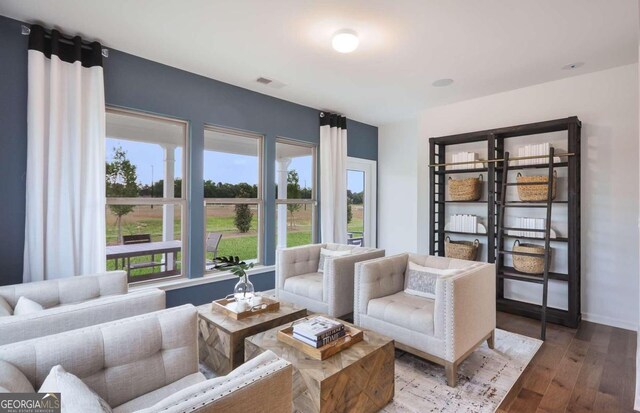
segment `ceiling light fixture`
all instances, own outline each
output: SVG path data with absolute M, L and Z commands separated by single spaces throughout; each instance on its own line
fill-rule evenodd
M 455 81 L 452 79 L 448 78 L 444 78 L 434 81 L 432 84 L 432 86 L 437 87 L 445 87 L 450 85 Z
M 562 67 L 563 70 L 573 70 L 582 67 L 584 64 L 584 62 L 578 62 L 574 63 L 568 64 Z
M 332 42 L 332 46 L 337 52 L 344 53 L 350 53 L 357 49 L 359 43 L 359 39 L 356 32 L 352 30 L 342 30 L 337 32 L 333 35 Z

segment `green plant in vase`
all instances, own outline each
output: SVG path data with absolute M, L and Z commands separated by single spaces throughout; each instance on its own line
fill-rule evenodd
M 254 263 L 238 262 L 228 267 L 232 273 L 240 279 L 234 288 L 234 297 L 240 311 L 246 310 L 250 305 L 255 293 L 254 287 L 249 278 L 247 271 L 254 267 Z

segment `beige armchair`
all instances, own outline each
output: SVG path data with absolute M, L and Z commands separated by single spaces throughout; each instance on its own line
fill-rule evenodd
M 165 292 L 155 288 L 128 293 L 127 274 L 123 271 L 111 271 L 111 272 L 5 286 L 0 287 L 0 305 L 4 310 L 0 315 L 0 345 L 16 342 L 98 324 L 160 310 L 165 308 Z M 45 309 L 27 314 L 14 315 L 13 311 L 21 296 L 40 304 Z
M 354 270 L 354 266 L 357 262 L 369 260 L 385 256 L 385 251 L 381 249 L 359 247 L 350 245 L 332 244 L 313 244 L 298 247 L 279 249 L 276 254 L 276 294 L 279 299 L 300 305 L 313 312 L 323 313 L 337 318 L 353 312 Z M 330 257 L 325 258 L 323 273 L 318 271 L 321 249 L 332 251 L 347 251 L 349 255 Z
M 495 287 L 495 264 L 490 264 L 438 257 L 410 254 L 400 254 L 388 257 L 356 264 L 354 321 L 356 325 L 382 333 L 396 340 L 396 347 L 446 367 L 447 384 L 455 388 L 457 380 L 457 367 L 472 351 L 486 340 L 493 349 L 496 320 Z M 451 274 L 438 277 L 435 284 L 435 300 L 406 293 L 405 273 L 409 262 L 439 270 L 452 269 Z
M 107 403 L 115 413 L 150 413 L 207 412 L 254 413 L 266 411 L 291 413 L 292 404 L 292 365 L 268 351 L 226 375 L 209 380 L 198 370 L 197 311 L 191 304 L 169 309 L 0 347 L 0 391 L 17 392 L 34 392 L 41 387 L 53 366 L 60 365 L 66 371 L 76 376 Z M 66 394 L 62 391 L 63 403 Z

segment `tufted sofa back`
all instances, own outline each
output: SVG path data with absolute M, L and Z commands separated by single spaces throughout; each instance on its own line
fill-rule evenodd
M 18 299 L 23 296 L 38 303 L 46 308 L 81 302 L 109 295 L 127 294 L 128 290 L 128 284 L 126 272 L 122 271 L 112 271 L 93 275 L 86 275 L 5 286 L 0 287 L 0 296 L 6 300 L 12 308 L 16 306 Z
M 40 387 L 52 367 L 59 364 L 67 371 L 79 377 L 111 406 L 117 406 L 192 374 L 198 372 L 197 327 L 197 311 L 191 304 L 76 330 L 7 345 L 0 347 L 0 358 L 14 365 L 29 379 L 36 390 Z

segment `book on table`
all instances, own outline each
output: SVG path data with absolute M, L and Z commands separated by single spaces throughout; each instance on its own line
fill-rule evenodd
M 319 348 L 332 342 L 340 338 L 345 336 L 346 332 L 344 329 L 336 333 L 326 337 L 318 339 L 312 339 L 308 337 L 301 335 L 297 333 L 293 333 L 293 337 L 302 342 L 315 348 Z
M 321 316 L 317 316 L 301 322 L 297 323 L 293 326 L 293 336 L 301 341 L 318 348 L 345 335 L 344 324 L 334 320 Z

